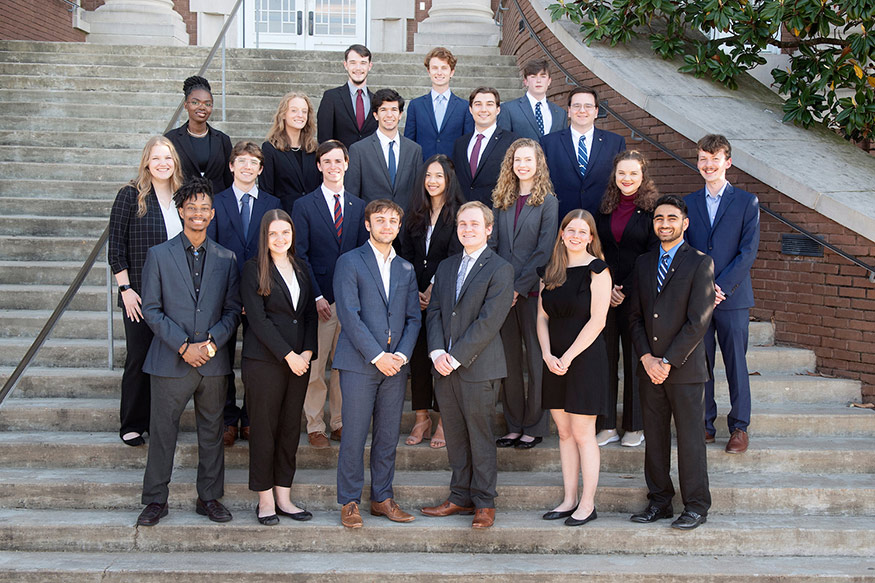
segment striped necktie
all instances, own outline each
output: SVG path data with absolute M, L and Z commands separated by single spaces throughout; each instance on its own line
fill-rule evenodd
M 337 235 L 338 239 L 342 238 L 343 226 L 343 218 L 342 209 L 340 203 L 340 194 L 334 194 L 334 222 Z
M 658 266 L 657 281 L 657 293 L 661 292 L 668 270 L 670 257 L 668 253 L 664 253 L 661 258 Z
M 588 161 L 588 156 L 585 145 L 585 136 L 581 136 L 578 142 L 578 149 L 577 154 L 579 166 L 579 171 L 582 177 L 586 172 Z

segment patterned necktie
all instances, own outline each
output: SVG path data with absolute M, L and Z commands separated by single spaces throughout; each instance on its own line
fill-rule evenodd
M 365 119 L 363 96 L 363 89 L 358 89 L 356 93 L 356 108 L 355 106 L 356 123 L 359 130 L 361 130 L 363 126 Z
M 469 161 L 471 174 L 472 179 L 476 173 L 476 171 L 478 166 L 479 156 L 481 145 L 484 136 L 482 133 L 478 133 L 476 137 L 476 141 L 471 153 L 471 156 Z
M 389 174 L 390 182 L 394 187 L 395 181 L 397 169 L 396 158 L 393 146 L 394 146 L 394 141 L 389 142 L 388 163 L 388 170 Z
M 584 176 L 586 172 L 588 161 L 588 157 L 585 145 L 585 136 L 581 136 L 578 142 L 578 150 L 577 154 L 579 165 L 579 170 L 581 175 Z
M 442 95 L 438 95 L 435 100 L 434 111 L 437 128 L 439 131 L 442 125 L 445 114 L 446 108 L 446 98 Z
M 251 196 L 249 193 L 245 193 L 241 198 L 241 206 L 240 213 L 243 230 L 244 239 L 248 241 L 248 232 L 251 214 L 250 202 Z
M 462 259 L 457 277 L 455 292 L 455 298 L 458 302 L 459 295 L 464 282 L 466 278 L 468 265 L 471 259 L 466 253 Z
M 535 106 L 535 117 L 539 131 L 541 136 L 545 135 L 544 121 L 541 109 L 541 102 L 537 102 Z
M 338 239 L 340 239 L 342 235 L 343 229 L 343 217 L 339 194 L 334 194 L 334 223 Z
M 661 258 L 658 266 L 657 281 L 657 293 L 661 292 L 668 270 L 670 257 L 668 253 L 664 253 Z

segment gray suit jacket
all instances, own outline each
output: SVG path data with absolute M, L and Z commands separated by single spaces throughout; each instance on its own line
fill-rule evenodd
M 506 364 L 502 342 L 499 332 L 510 310 L 513 299 L 513 269 L 511 265 L 487 247 L 470 270 L 463 284 L 457 302 L 455 298 L 455 285 L 463 254 L 453 255 L 441 262 L 436 273 L 431 299 L 427 309 L 427 332 L 429 353 L 435 350 L 451 348 L 447 352 L 462 364 L 456 371 L 464 382 L 478 382 L 503 378 L 506 374 Z
M 539 284 L 537 269 L 545 265 L 549 260 L 558 230 L 558 199 L 553 195 L 549 195 L 539 206 L 524 205 L 521 210 L 514 229 L 515 205 L 503 210 L 493 209 L 495 214 L 495 227 L 489 241 L 490 247 L 496 250 L 501 257 L 512 264 L 515 276 L 513 290 L 522 295 L 538 290 Z
M 529 138 L 537 141 L 542 137 L 539 131 L 533 109 L 525 94 L 519 98 L 502 104 L 497 121 L 498 126 L 514 133 L 521 137 Z M 564 129 L 567 125 L 567 115 L 564 109 L 548 100 L 548 107 L 552 116 L 551 126 L 545 129 L 546 134 Z
M 344 183 L 346 190 L 359 197 L 366 203 L 383 198 L 391 199 L 406 211 L 407 206 L 415 186 L 415 179 L 422 162 L 422 151 L 419 144 L 400 135 L 400 151 L 397 157 L 397 170 L 394 186 L 390 181 L 387 163 L 378 137 L 376 133 L 353 144 L 349 151 L 349 168 L 345 176 Z
M 187 339 L 192 343 L 204 342 L 211 333 L 218 350 L 216 355 L 197 370 L 204 376 L 227 375 L 231 370 L 226 344 L 238 324 L 242 307 L 239 294 L 237 261 L 233 253 L 209 239 L 205 240 L 206 250 L 200 292 L 196 296 L 186 256 L 184 232 L 171 239 L 148 250 L 143 273 L 142 311 L 145 320 L 154 334 L 143 368 L 145 373 L 169 377 L 184 377 L 192 368 L 179 356 L 178 351 Z

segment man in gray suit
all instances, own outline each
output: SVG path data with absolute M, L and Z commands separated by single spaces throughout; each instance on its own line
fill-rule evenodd
M 547 61 L 542 59 L 528 61 L 523 70 L 523 84 L 527 91 L 522 97 L 503 104 L 497 120 L 498 126 L 519 136 L 529 138 L 537 141 L 546 134 L 564 129 L 568 123 L 565 111 L 557 105 L 547 100 L 547 92 L 552 82 Z
M 143 484 L 142 503 L 147 505 L 138 518 L 138 525 L 153 526 L 168 513 L 167 501 L 180 418 L 189 400 L 194 397 L 199 452 L 196 511 L 216 522 L 230 522 L 232 515 L 218 500 L 224 493 L 223 411 L 226 391 L 226 376 L 231 371 L 227 342 L 238 324 L 242 306 L 239 298 L 237 262 L 233 253 L 206 237 L 207 226 L 214 216 L 211 182 L 195 177 L 174 193 L 174 201 L 183 222 L 183 232 L 172 239 L 149 249 L 143 271 L 143 317 L 155 334 L 142 369 L 151 376 L 151 406 L 148 455 Z
M 398 126 L 404 107 L 404 99 L 393 89 L 382 89 L 377 91 L 372 99 L 372 114 L 378 123 L 378 129 L 374 134 L 363 139 L 351 146 L 349 152 L 349 168 L 346 175 L 345 185 L 348 191 L 368 203 L 374 200 L 388 198 L 406 210 L 409 201 L 414 188 L 415 178 L 422 163 L 422 151 L 419 144 L 402 136 L 398 130 Z
M 394 500 L 392 486 L 409 362 L 421 325 L 418 288 L 413 266 L 395 253 L 392 244 L 399 232 L 403 210 L 390 200 L 380 199 L 369 203 L 364 210 L 364 224 L 369 233 L 369 242 L 339 257 L 333 278 L 337 312 L 341 327 L 333 367 L 339 369 L 344 427 L 337 466 L 337 501 L 342 505 L 341 522 L 347 528 L 361 528 L 362 521 L 359 509 L 364 481 L 364 450 L 369 428 L 373 420 L 370 460 L 370 513 L 397 522 L 410 522 L 415 518 L 402 510 Z
M 487 528 L 494 524 L 497 475 L 496 448 L 492 429 L 498 381 L 506 375 L 505 356 L 499 332 L 512 304 L 514 271 L 511 265 L 486 246 L 494 221 L 492 211 L 478 200 L 463 204 L 457 214 L 457 233 L 464 250 L 462 254 L 449 257 L 440 264 L 436 273 L 431 299 L 427 309 L 427 324 L 429 355 L 434 364 L 436 380 L 435 393 L 440 404 L 452 474 L 449 498 L 439 506 L 422 508 L 422 513 L 429 516 L 448 516 L 454 514 L 475 514 L 472 527 Z

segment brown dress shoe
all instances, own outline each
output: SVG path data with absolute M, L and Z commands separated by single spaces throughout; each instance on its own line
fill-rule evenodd
M 330 439 L 333 441 L 341 442 L 342 432 L 342 427 L 339 428 L 331 431 L 330 435 Z
M 425 507 L 421 509 L 421 513 L 428 516 L 439 517 L 443 517 L 457 514 L 466 515 L 470 515 L 474 513 L 474 507 L 465 507 L 457 505 L 448 500 L 440 505 L 431 507 Z
M 343 526 L 349 528 L 362 528 L 363 522 L 359 510 L 357 502 L 350 502 L 342 507 L 341 514 L 341 521 Z
M 705 442 L 706 444 L 710 444 L 715 443 L 715 435 L 710 433 L 706 431 L 705 434 Z
M 225 447 L 229 447 L 233 445 L 237 437 L 238 431 L 237 426 L 226 426 L 223 436 L 223 443 Z
M 744 430 L 736 429 L 732 433 L 725 450 L 728 454 L 738 454 L 746 452 L 748 448 L 749 442 L 748 434 Z
M 330 443 L 326 437 L 323 432 L 313 432 L 308 434 L 308 438 L 310 446 L 317 449 L 321 449 L 330 448 Z
M 375 516 L 385 516 L 391 521 L 404 523 L 414 521 L 415 517 L 403 511 L 394 500 L 393 498 L 388 498 L 381 502 L 377 502 L 371 501 L 370 506 L 370 513 Z
M 495 508 L 478 508 L 475 512 L 475 516 L 472 523 L 472 528 L 488 528 L 493 526 L 495 518 Z
M 240 433 L 239 431 L 240 439 L 249 441 L 250 432 L 250 428 L 249 426 L 245 426 L 240 428 Z

